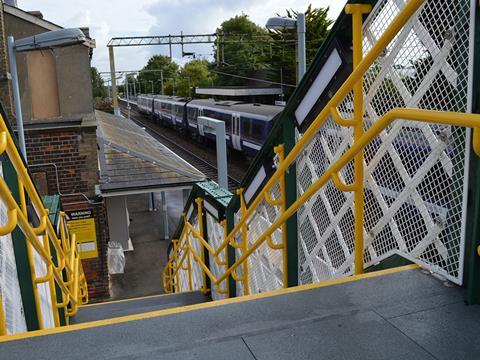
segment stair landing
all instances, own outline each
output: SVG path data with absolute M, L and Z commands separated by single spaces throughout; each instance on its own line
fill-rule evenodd
M 480 359 L 480 306 L 465 306 L 463 289 L 447 287 L 439 280 L 420 270 L 408 268 L 411 270 L 381 272 L 348 282 L 340 281 L 332 286 L 295 288 L 270 294 L 207 303 L 137 315 L 125 318 L 74 325 L 67 329 L 28 334 L 27 338 L 0 343 L 0 354 L 6 354 L 8 359 L 36 359 L 53 358 L 61 354 L 62 359 L 309 359 L 367 359 L 371 360 L 416 359 Z
M 149 312 L 201 303 L 211 301 L 210 297 L 205 296 L 200 292 L 186 292 L 188 293 L 170 294 L 165 294 L 154 296 L 114 301 L 83 306 L 78 311 L 77 315 L 72 319 L 71 323 L 76 324 L 119 317 L 124 316 Z

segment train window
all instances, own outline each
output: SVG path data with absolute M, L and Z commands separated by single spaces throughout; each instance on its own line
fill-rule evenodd
M 225 128 L 227 133 L 230 133 L 230 127 L 232 115 L 228 113 L 219 112 L 214 110 L 208 109 L 204 109 L 203 111 L 203 115 L 214 119 L 221 120 L 225 122 Z
M 188 122 L 191 123 L 196 124 L 197 122 L 197 108 L 188 108 L 187 110 Z
M 183 114 L 183 106 L 179 105 L 174 106 L 176 107 L 176 115 L 178 116 L 182 116 Z
M 215 116 L 215 112 L 209 109 L 204 109 L 203 112 L 204 116 L 213 118 L 217 118 Z
M 242 137 L 249 138 L 251 138 L 250 131 L 251 133 L 251 124 L 252 120 L 249 118 L 241 117 L 240 122 L 241 120 L 241 133 Z
M 263 126 L 267 126 L 268 122 L 260 121 L 256 120 L 252 120 L 251 127 L 251 138 L 255 140 L 261 144 L 264 140 L 263 131 Z
M 232 114 L 222 113 L 218 113 L 218 120 L 221 120 L 225 122 L 225 128 L 227 133 L 231 132 L 230 131 L 231 115 Z

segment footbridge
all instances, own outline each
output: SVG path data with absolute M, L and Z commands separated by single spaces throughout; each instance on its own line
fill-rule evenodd
M 166 295 L 85 306 L 83 277 L 75 253 L 74 236 L 58 235 L 46 215 L 4 121 L 1 130 L 5 152 L 17 176 L 12 184 L 0 178 L 0 193 L 9 221 L 0 231 L 5 236 L 20 230 L 52 274 L 34 282 L 34 290 L 44 283 L 50 292 L 50 306 L 39 307 L 39 315 L 54 313 L 60 324 L 25 333 L 14 321 L 12 297 L 4 298 L 0 321 L 0 351 L 12 359 L 46 358 L 61 355 L 67 359 L 85 358 L 246 359 L 405 359 L 472 359 L 479 358 L 480 304 L 480 186 L 480 122 L 478 92 L 480 70 L 476 56 L 479 52 L 478 2 L 471 0 L 375 0 L 349 1 L 314 60 L 235 194 L 209 181 L 197 183 L 192 190 L 170 248 L 162 280 Z M 25 187 L 40 217 L 40 226 L 31 221 L 10 189 L 19 183 Z M 43 246 L 37 235 L 43 234 Z

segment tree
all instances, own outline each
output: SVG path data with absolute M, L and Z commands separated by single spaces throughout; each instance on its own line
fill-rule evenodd
M 296 38 L 296 29 L 278 29 L 274 30 L 270 30 L 270 34 L 275 43 L 271 53 L 271 57 L 269 61 L 270 69 L 270 80 L 280 82 L 282 76 L 284 84 L 296 84 L 297 80 L 297 68 L 296 45 L 290 42 L 282 44 L 282 40 Z M 323 8 L 313 8 L 310 4 L 305 12 L 306 30 L 306 53 L 307 67 L 311 64 L 318 50 L 326 38 L 330 27 L 333 22 L 328 16 L 329 7 Z M 297 18 L 298 12 L 291 10 L 286 10 L 286 16 L 293 19 Z
M 153 55 L 148 61 L 144 68 L 140 72 L 137 78 L 137 80 L 140 84 L 143 93 L 151 92 L 152 84 L 153 81 L 153 90 L 155 94 L 161 94 L 161 74 L 163 71 L 164 85 L 169 82 L 178 77 L 179 65 L 171 61 L 169 57 L 162 55 Z M 164 91 L 166 90 L 166 86 L 164 86 Z
M 213 84 L 215 76 L 211 74 L 208 68 L 208 62 L 205 60 L 196 59 L 189 62 L 182 68 L 180 72 L 176 90 L 176 95 L 192 97 L 194 94 L 193 88 L 199 86 L 210 86 Z
M 215 53 L 220 52 L 219 55 L 221 62 L 221 70 L 224 72 L 246 77 L 255 77 L 257 70 L 267 67 L 264 54 L 267 46 L 266 43 L 259 41 L 252 41 L 249 36 L 263 36 L 268 37 L 266 30 L 260 27 L 248 19 L 248 15 L 242 14 L 223 22 L 217 31 L 220 35 L 220 42 L 222 38 L 222 34 L 244 34 L 248 36 L 242 42 L 220 44 L 220 49 L 215 43 L 214 48 Z M 246 81 L 243 79 L 225 76 L 220 74 L 218 80 L 220 85 L 245 85 Z
M 92 89 L 93 98 L 103 98 L 107 97 L 108 94 L 107 89 L 104 84 L 104 82 L 98 71 L 95 67 L 91 67 Z

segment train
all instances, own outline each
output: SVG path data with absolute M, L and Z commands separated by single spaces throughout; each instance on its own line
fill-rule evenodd
M 209 99 L 194 99 L 172 96 L 152 95 L 140 94 L 137 98 L 137 107 L 140 112 L 150 116 L 157 122 L 174 127 L 179 130 L 200 139 L 206 138 L 215 141 L 215 134 L 198 126 L 198 117 L 203 116 L 220 120 L 225 122 L 227 146 L 231 149 L 242 152 L 248 157 L 254 157 L 261 148 L 272 128 L 274 123 L 283 110 L 283 106 L 261 104 Z

